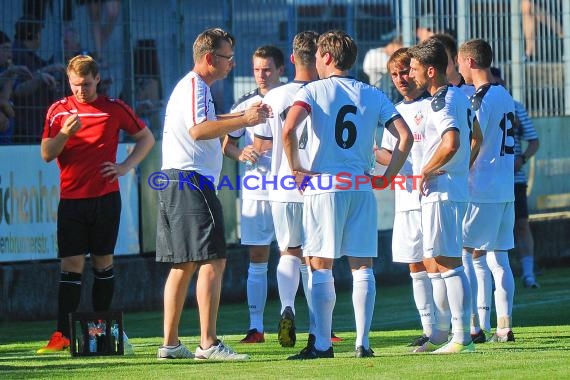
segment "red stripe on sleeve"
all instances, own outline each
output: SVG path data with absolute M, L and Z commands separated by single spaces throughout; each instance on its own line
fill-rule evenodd
M 208 87 L 206 87 L 206 89 L 204 99 L 204 109 L 206 121 L 208 118 L 208 97 L 209 99 L 208 92 Z
M 192 117 L 193 125 L 196 125 L 196 115 L 197 111 L 196 106 L 196 78 L 193 77 L 191 81 L 192 93 L 191 99 L 192 103 Z
M 309 115 L 311 112 L 311 106 L 308 104 L 302 101 L 296 101 L 292 104 L 295 106 L 300 106 L 304 108 L 307 112 Z

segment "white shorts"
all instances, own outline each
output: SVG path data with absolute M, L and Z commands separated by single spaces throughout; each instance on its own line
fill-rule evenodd
M 274 228 L 272 216 L 271 205 L 269 201 L 263 200 L 258 200 L 242 199 L 241 210 L 241 244 L 258 246 L 263 245 L 270 245 L 275 238 Z
M 421 220 L 421 210 L 408 210 L 410 211 L 395 212 L 392 241 L 392 252 L 393 262 L 404 263 L 415 263 L 420 262 L 424 259 L 423 250 L 423 242 Z
M 289 248 L 294 248 L 302 246 L 303 242 L 303 203 L 293 202 L 276 202 L 272 201 L 271 205 L 276 238 L 280 251 L 285 251 Z
M 311 256 L 335 259 L 345 255 L 355 257 L 378 257 L 377 246 L 378 242 L 376 201 L 373 192 L 340 191 L 304 196 L 303 222 L 305 237 L 305 243 L 303 249 L 304 256 Z
M 422 204 L 421 208 L 421 212 L 423 239 L 424 257 L 432 258 L 437 256 L 454 257 L 460 258 L 462 254 L 463 241 L 462 240 L 462 223 L 468 203 L 448 201 L 437 201 Z
M 464 247 L 485 250 L 508 250 L 514 248 L 514 235 L 513 231 L 515 221 L 514 202 L 503 202 L 499 203 L 469 203 L 463 223 L 463 240 Z

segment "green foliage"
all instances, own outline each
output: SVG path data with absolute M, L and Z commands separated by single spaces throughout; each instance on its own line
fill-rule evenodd
M 354 332 L 351 298 L 349 293 L 338 294 L 333 325 L 336 333 L 345 340 L 334 346 L 336 358 L 293 362 L 285 360 L 287 356 L 298 352 L 306 342 L 307 311 L 302 297 L 297 298 L 298 343 L 295 348 L 286 349 L 279 346 L 275 332 L 279 314 L 279 301 L 269 301 L 265 313 L 266 343 L 249 345 L 238 343 L 248 328 L 247 306 L 243 304 L 221 305 L 218 325 L 219 333 L 227 343 L 238 351 L 250 354 L 251 361 L 236 363 L 196 362 L 192 360 L 156 361 L 156 351 L 162 340 L 162 312 L 132 313 L 125 315 L 126 331 L 135 349 L 135 356 L 109 357 L 71 358 L 68 352 L 39 356 L 34 351 L 45 344 L 53 329 L 54 321 L 30 322 L 5 322 L 0 328 L 0 378 L 5 379 L 59 378 L 70 379 L 165 379 L 217 378 L 244 379 L 250 378 L 273 379 L 381 379 L 510 378 L 547 379 L 566 378 L 570 372 L 567 353 L 570 346 L 570 320 L 568 282 L 570 267 L 546 271 L 539 279 L 542 289 L 524 289 L 519 281 L 515 297 L 514 326 L 516 343 L 488 343 L 477 345 L 475 353 L 447 356 L 424 354 L 412 354 L 406 344 L 420 334 L 419 319 L 413 303 L 410 284 L 378 288 L 375 315 L 372 328 L 371 345 L 376 354 L 376 358 L 358 359 L 353 358 Z M 191 350 L 199 343 L 196 308 L 187 308 L 184 313 L 180 331 L 181 339 Z

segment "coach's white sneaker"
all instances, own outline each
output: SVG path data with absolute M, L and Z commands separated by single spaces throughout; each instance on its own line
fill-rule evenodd
M 227 346 L 222 342 L 218 340 L 216 345 L 214 345 L 209 348 L 205 350 L 198 347 L 196 348 L 195 357 L 196 360 L 218 360 L 222 361 L 231 360 L 246 360 L 250 357 L 246 354 L 239 354 L 234 351 L 231 347 Z
M 445 345 L 437 350 L 433 351 L 433 354 L 444 354 L 467 353 L 471 353 L 475 351 L 475 347 L 472 341 L 469 344 L 465 345 L 458 343 L 454 342 L 450 342 Z
M 179 341 L 178 347 L 170 348 L 163 346 L 159 347 L 157 354 L 157 359 L 161 360 L 174 359 L 194 359 L 194 354 L 190 351 Z

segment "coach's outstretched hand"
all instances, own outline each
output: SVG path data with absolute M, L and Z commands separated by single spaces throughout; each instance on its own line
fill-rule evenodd
M 254 126 L 265 122 L 267 118 L 273 117 L 271 107 L 266 104 L 264 104 L 260 101 L 251 105 L 248 109 L 246 109 L 244 113 L 244 117 L 248 126 Z

